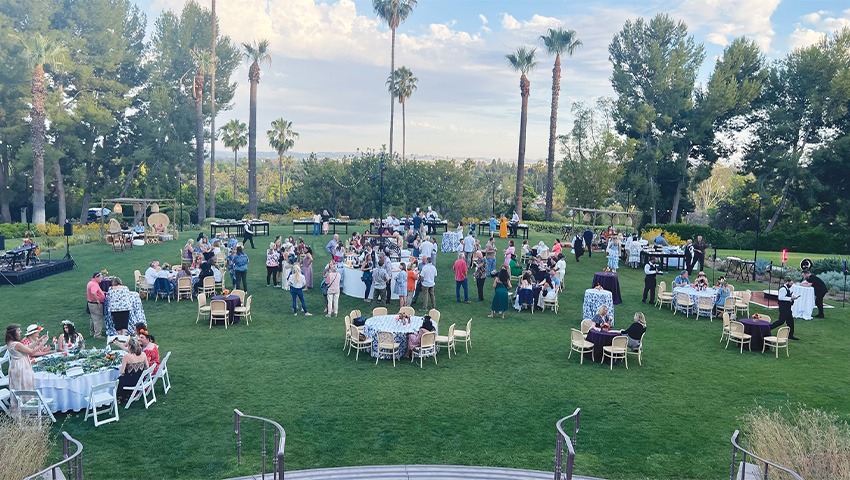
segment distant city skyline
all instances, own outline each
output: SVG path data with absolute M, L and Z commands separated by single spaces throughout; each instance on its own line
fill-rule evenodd
M 742 34 L 755 40 L 769 61 L 781 58 L 794 48 L 811 44 L 838 28 L 850 26 L 850 7 L 836 0 L 670 0 L 581 2 L 562 0 L 419 0 L 417 8 L 397 30 L 396 66 L 407 65 L 419 79 L 419 87 L 407 104 L 407 155 L 442 157 L 516 160 L 520 106 L 519 75 L 511 71 L 504 57 L 519 46 L 537 47 L 538 66 L 531 74 L 527 159 L 532 162 L 546 157 L 548 139 L 552 60 L 541 46 L 538 38 L 550 28 L 574 29 L 584 44 L 571 58 L 562 58 L 563 72 L 558 131 L 561 135 L 571 129 L 573 102 L 593 103 L 600 97 L 612 97 L 607 46 L 626 20 L 666 13 L 685 22 L 697 42 L 705 44 L 706 56 L 699 81 L 705 81 L 724 46 Z M 270 40 L 272 64 L 263 67 L 258 92 L 258 150 L 272 152 L 264 133 L 273 119 L 284 117 L 300 135 L 292 152 L 347 152 L 379 150 L 389 142 L 389 97 L 385 86 L 390 64 L 390 32 L 375 16 L 371 0 L 218 0 L 216 6 L 222 33 L 240 44 L 263 38 Z M 218 113 L 217 126 L 234 117 L 247 122 L 248 112 L 247 64 L 243 63 L 231 79 L 238 82 L 233 110 Z M 180 13 L 186 0 L 135 0 L 148 17 L 148 32 L 163 10 Z M 401 153 L 401 108 L 397 104 L 394 149 Z M 210 0 L 197 0 L 202 7 L 209 8 Z M 227 150 L 218 142 L 217 157 Z

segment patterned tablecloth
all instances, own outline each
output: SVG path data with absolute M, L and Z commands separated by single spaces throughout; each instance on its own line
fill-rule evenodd
M 677 302 L 677 293 L 682 292 L 688 294 L 694 304 L 693 310 L 695 313 L 699 301 L 699 297 L 711 297 L 712 305 L 717 297 L 717 290 L 713 288 L 708 288 L 702 291 L 697 291 L 694 287 L 689 286 L 685 287 L 675 287 L 673 290 L 673 303 L 674 309 L 679 310 Z
M 590 289 L 585 290 L 583 306 L 583 319 L 592 319 L 602 305 L 607 305 L 609 309 L 609 313 L 613 318 L 614 314 L 614 307 L 612 293 L 606 290 Z
M 808 320 L 812 320 L 812 312 L 815 307 L 815 301 L 814 288 L 810 286 L 805 286 L 796 284 L 791 287 L 791 295 L 799 295 L 799 298 L 795 300 L 792 309 L 792 314 L 794 318 L 800 318 Z
M 86 398 L 90 393 L 91 387 L 117 379 L 119 375 L 117 367 L 74 377 L 54 374 L 46 372 L 35 372 L 34 375 L 36 387 L 44 397 L 54 399 L 50 405 L 52 412 L 78 411 L 86 409 L 87 405 Z
M 417 332 L 421 327 L 423 322 L 423 318 L 419 316 L 412 316 L 410 323 L 403 325 L 396 319 L 396 314 L 371 317 L 365 321 L 364 335 L 372 339 L 372 344 L 371 355 L 377 358 L 378 347 L 377 338 L 380 331 L 390 332 L 394 333 L 395 341 L 400 344 L 397 358 L 403 356 L 407 353 L 408 345 L 408 334 Z M 386 354 L 382 354 L 381 358 L 386 359 L 391 357 Z
M 123 306 L 114 308 L 114 310 L 129 310 L 130 314 L 128 324 L 128 331 L 133 332 L 136 323 L 143 323 L 147 324 L 146 318 L 139 294 L 135 292 L 129 292 L 129 294 L 120 296 Z M 113 295 L 107 294 L 103 305 L 104 311 L 104 324 L 107 335 L 116 335 L 114 324 L 110 310 L 110 305 Z
M 456 232 L 447 232 L 442 235 L 442 239 L 441 248 L 443 252 L 457 252 L 462 240 Z

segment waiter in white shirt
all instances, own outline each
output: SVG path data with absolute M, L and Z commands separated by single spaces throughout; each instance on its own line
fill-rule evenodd
M 661 274 L 659 267 L 656 263 L 657 259 L 653 256 L 644 268 L 645 276 L 645 287 L 643 292 L 642 303 L 646 303 L 648 293 L 650 297 L 650 304 L 655 304 L 656 275 Z
M 794 336 L 794 321 L 792 311 L 793 301 L 800 297 L 791 293 L 790 289 L 793 284 L 793 280 L 789 277 L 786 277 L 782 286 L 780 287 L 778 295 L 779 311 L 779 319 L 770 325 L 770 329 L 772 330 L 786 323 L 790 327 L 789 338 L 792 340 L 800 340 Z

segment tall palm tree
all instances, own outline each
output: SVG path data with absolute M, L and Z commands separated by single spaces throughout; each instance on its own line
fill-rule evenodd
M 520 86 L 522 102 L 520 128 L 517 169 L 516 190 L 516 199 L 515 210 L 522 219 L 524 167 L 526 144 L 526 137 L 528 110 L 528 100 L 530 93 L 530 82 L 526 76 L 537 64 L 535 57 L 536 49 L 533 48 L 529 50 L 524 47 L 518 47 L 516 52 L 506 55 L 507 60 L 513 70 L 521 73 Z
M 44 69 L 45 65 L 59 65 L 66 55 L 67 51 L 64 45 L 51 38 L 38 33 L 23 39 L 18 39 L 23 46 L 23 57 L 32 72 L 31 85 L 31 139 L 33 151 L 33 201 L 32 219 L 34 224 L 41 225 L 46 223 L 45 206 L 45 189 L 44 162 L 46 127 L 45 103 L 47 95 Z
M 552 217 L 554 181 L 554 168 L 557 122 L 558 109 L 561 75 L 561 64 L 560 60 L 562 53 L 571 57 L 576 48 L 582 45 L 575 31 L 560 28 L 556 29 L 549 29 L 548 34 L 540 37 L 549 54 L 555 56 L 552 85 L 552 96 L 547 164 L 546 204 L 544 212 L 545 220 L 549 221 Z
M 417 87 L 418 78 L 413 75 L 411 70 L 404 66 L 401 66 L 390 75 L 386 83 L 390 92 L 398 101 L 402 107 L 403 129 L 403 140 L 402 159 L 405 159 L 406 145 L 406 113 L 405 109 L 406 101 L 416 91 Z
M 279 180 L 278 201 L 283 203 L 283 166 L 285 153 L 294 146 L 295 140 L 299 138 L 299 133 L 292 131 L 292 122 L 287 121 L 282 118 L 278 118 L 271 123 L 272 129 L 267 131 L 267 135 L 271 146 L 275 149 L 279 156 Z
M 257 168 L 256 155 L 256 137 L 257 127 L 256 123 L 257 99 L 257 87 L 260 77 L 260 63 L 271 63 L 271 56 L 269 50 L 269 41 L 264 39 L 252 44 L 243 43 L 244 55 L 247 60 L 251 62 L 249 70 L 250 94 L 248 137 L 248 189 L 249 201 L 248 208 L 250 214 L 257 216 L 257 187 L 256 172 Z
M 386 22 L 391 31 L 391 61 L 390 76 L 395 70 L 394 64 L 395 56 L 395 47 L 396 31 L 401 22 L 405 21 L 417 4 L 417 0 L 373 0 L 373 9 L 377 16 Z M 391 158 L 393 154 L 393 142 L 394 110 L 395 96 L 391 95 L 391 116 L 390 127 L 389 154 Z
M 234 200 L 237 200 L 237 182 L 238 160 L 238 150 L 246 146 L 248 141 L 247 138 L 247 124 L 236 119 L 232 119 L 227 123 L 221 127 L 220 131 L 222 135 L 222 139 L 225 146 L 233 151 L 234 155 L 233 190 L 233 194 Z
M 210 88 L 211 134 L 210 157 L 210 201 L 209 210 L 211 218 L 216 216 L 215 207 L 215 195 L 216 191 L 215 174 L 215 149 L 216 135 L 215 120 L 216 116 L 215 93 L 215 83 L 216 65 L 218 61 L 216 54 L 217 32 L 216 0 L 211 0 L 211 6 L 212 38 L 210 50 L 212 58 L 209 74 L 211 87 Z
M 193 85 L 193 97 L 195 104 L 195 136 L 196 148 L 195 157 L 197 192 L 198 212 L 198 222 L 202 225 L 206 217 L 204 167 L 204 122 L 202 109 L 203 107 L 203 89 L 206 73 L 210 71 L 211 66 L 214 62 L 212 53 L 196 48 L 192 50 L 192 61 L 194 70 Z

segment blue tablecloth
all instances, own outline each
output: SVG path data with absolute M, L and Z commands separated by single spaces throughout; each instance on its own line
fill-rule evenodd
M 406 355 L 408 347 L 408 334 L 417 332 L 421 327 L 423 322 L 423 318 L 419 316 L 412 316 L 409 324 L 403 325 L 396 319 L 396 314 L 371 317 L 366 320 L 364 328 L 364 335 L 372 340 L 372 344 L 371 355 L 376 358 L 378 354 L 378 332 L 384 331 L 393 333 L 396 342 L 399 343 L 398 357 Z M 386 359 L 391 357 L 386 354 L 382 354 L 381 358 Z
M 585 290 L 583 306 L 583 319 L 592 319 L 602 305 L 607 305 L 611 316 L 614 316 L 614 307 L 612 293 L 606 290 L 590 289 Z
M 462 240 L 456 232 L 447 232 L 442 235 L 442 239 L 441 248 L 443 252 L 457 252 L 459 247 Z
M 708 288 L 702 291 L 697 291 L 694 287 L 688 286 L 686 287 L 675 287 L 673 290 L 673 305 L 674 309 L 679 310 L 677 299 L 677 293 L 682 292 L 687 293 L 694 305 L 694 306 L 692 311 L 696 311 L 700 297 L 710 297 L 713 304 L 717 297 L 717 290 L 713 288 Z

